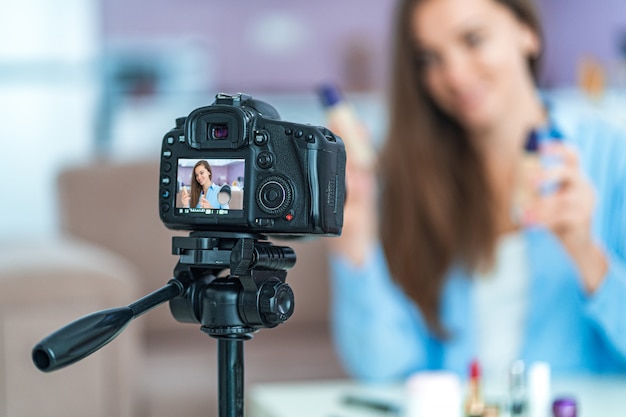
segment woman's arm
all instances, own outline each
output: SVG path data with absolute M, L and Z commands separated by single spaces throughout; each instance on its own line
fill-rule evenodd
M 553 193 L 542 198 L 535 207 L 535 216 L 539 222 L 552 231 L 559 239 L 577 265 L 582 279 L 582 283 L 587 293 L 593 294 L 601 284 L 607 272 L 608 266 L 607 256 L 604 250 L 594 238 L 592 231 L 592 220 L 596 206 L 596 193 L 590 181 L 583 173 L 580 165 L 578 152 L 572 146 L 561 143 L 555 143 L 548 146 L 544 152 L 559 159 L 561 163 L 545 171 L 542 181 L 559 184 L 559 188 Z
M 626 364 L 626 262 L 620 257 L 611 253 L 608 257 L 608 270 L 603 278 L 602 283 L 594 293 L 588 299 L 586 310 L 589 317 L 599 325 L 598 327 L 608 343 L 614 347 L 616 352 L 620 354 Z
M 626 364 L 626 159 L 621 164 L 625 175 L 616 177 L 613 186 L 613 192 L 603 198 L 607 201 L 603 204 L 605 213 L 604 246 L 602 250 L 606 258 L 606 271 L 603 275 L 598 286 L 588 298 L 587 307 L 587 312 L 590 318 L 595 321 L 606 339 L 622 357 Z M 626 158 L 626 146 L 624 146 L 624 155 Z
M 348 372 L 356 378 L 369 381 L 391 381 L 401 379 L 418 370 L 428 368 L 431 351 L 437 344 L 428 331 L 417 308 L 391 280 L 381 247 L 376 245 L 369 251 L 363 254 L 363 261 L 358 267 L 346 257 L 341 255 L 334 255 L 331 260 L 332 290 L 333 299 L 332 306 L 332 321 L 334 338 L 338 352 Z
M 590 319 L 596 323 L 599 330 L 606 341 L 622 359 L 626 365 L 626 135 L 621 131 L 602 126 L 596 132 L 593 142 L 581 155 L 584 165 L 588 167 L 595 190 L 595 213 L 592 228 L 597 247 L 604 259 L 604 268 L 595 268 L 597 278 L 595 287 L 586 286 L 588 294 L 586 310 Z M 591 265 L 597 257 L 591 249 L 585 257 Z M 581 258 L 585 256 L 582 251 Z

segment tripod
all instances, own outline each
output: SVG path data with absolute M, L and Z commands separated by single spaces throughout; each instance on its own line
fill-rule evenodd
M 288 269 L 295 265 L 296 257 L 292 248 L 272 245 L 262 234 L 192 232 L 189 237 L 173 237 L 173 253 L 180 257 L 174 271 L 174 277 L 163 287 L 125 307 L 104 310 L 87 315 L 67 325 L 44 339 L 33 348 L 32 357 L 35 366 L 42 371 L 50 372 L 71 364 L 89 355 L 110 342 L 133 320 L 169 300 L 171 313 L 178 322 L 201 323 L 201 330 L 218 341 L 218 404 L 220 417 L 242 417 L 244 409 L 244 365 L 243 342 L 252 338 L 252 334 L 262 328 L 272 328 L 285 321 L 292 315 L 294 308 L 294 293 L 285 281 Z M 231 269 L 229 275 L 219 275 L 227 269 Z

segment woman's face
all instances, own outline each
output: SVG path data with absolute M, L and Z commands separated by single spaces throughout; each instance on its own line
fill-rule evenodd
M 209 171 L 202 165 L 200 165 L 195 168 L 195 177 L 197 182 L 203 187 L 205 187 L 205 185 L 210 185 L 211 180 Z
M 422 67 L 422 76 L 427 90 L 431 97 L 441 109 L 470 131 L 487 128 L 500 121 L 513 106 L 525 89 L 535 89 L 528 65 L 528 57 L 539 52 L 539 41 L 537 35 L 526 25 L 520 22 L 507 7 L 494 0 L 423 0 L 418 3 L 413 12 L 412 21 L 414 39 Z

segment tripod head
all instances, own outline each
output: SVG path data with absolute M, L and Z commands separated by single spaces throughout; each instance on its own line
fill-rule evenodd
M 174 277 L 163 287 L 125 307 L 104 310 L 87 315 L 67 325 L 45 338 L 33 348 L 32 357 L 35 366 L 41 371 L 50 372 L 75 363 L 106 345 L 122 332 L 131 321 L 165 302 L 170 300 L 170 309 L 175 319 L 181 322 L 200 323 L 203 331 L 216 338 L 247 339 L 260 328 L 272 328 L 285 321 L 292 315 L 294 308 L 294 297 L 291 289 L 285 281 L 288 269 L 295 265 L 296 257 L 292 248 L 272 245 L 263 235 L 239 233 L 193 232 L 187 237 L 174 237 L 172 252 L 180 257 L 174 271 Z M 230 269 L 230 275 L 222 274 L 226 269 Z
M 175 276 L 190 283 L 183 294 L 170 300 L 170 309 L 175 319 L 182 322 L 201 323 L 203 331 L 214 337 L 240 335 L 244 336 L 264 327 L 271 328 L 287 320 L 293 312 L 294 298 L 292 290 L 285 282 L 288 269 L 295 265 L 296 257 L 294 251 L 288 247 L 273 246 L 270 242 L 259 241 L 265 238 L 259 235 L 237 234 L 224 233 L 224 234 L 194 232 L 188 237 L 173 237 L 173 251 L 181 257 L 175 271 Z M 230 265 L 230 275 L 220 278 L 220 273 L 226 269 L 225 265 Z

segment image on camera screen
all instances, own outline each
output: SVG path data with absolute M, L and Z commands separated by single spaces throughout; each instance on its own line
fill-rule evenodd
M 203 159 L 178 159 L 176 203 L 177 213 L 183 215 L 192 214 L 227 215 L 237 211 L 241 212 L 243 208 L 243 203 L 245 164 L 245 159 Z

